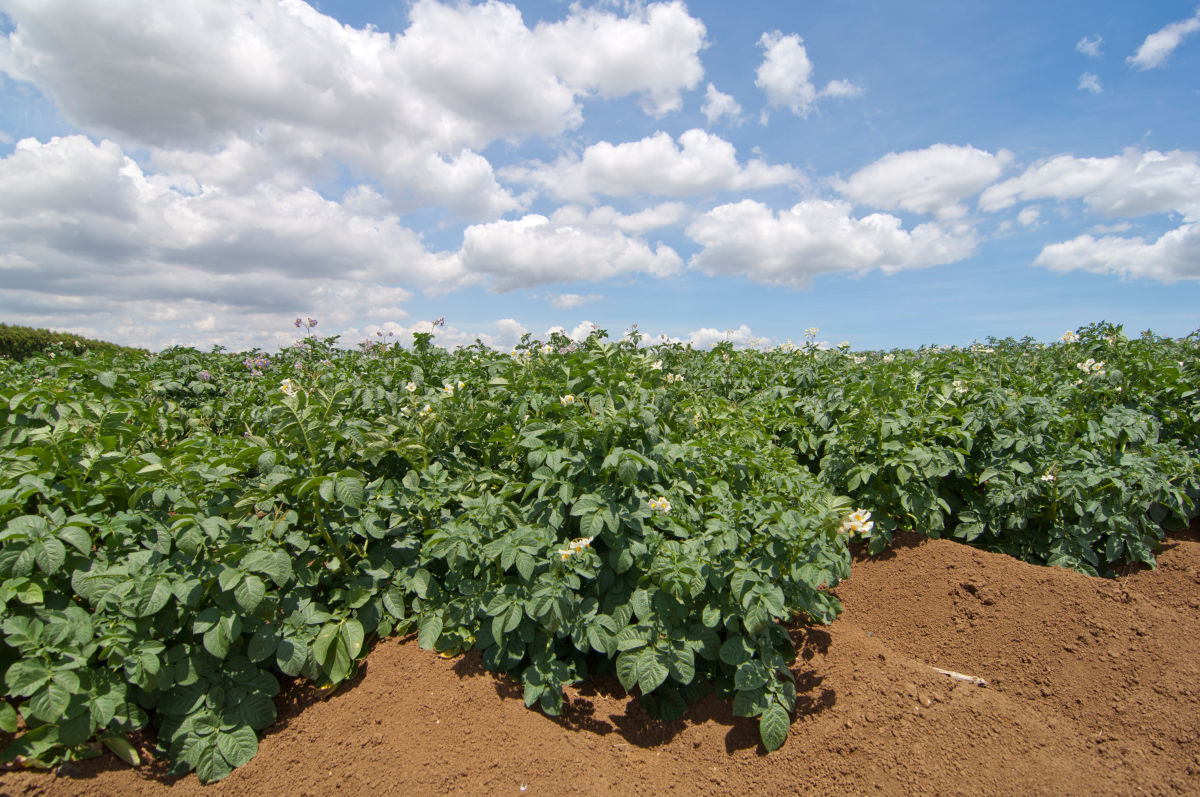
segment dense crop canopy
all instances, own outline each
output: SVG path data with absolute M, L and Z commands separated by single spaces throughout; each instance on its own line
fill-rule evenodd
M 520 679 L 528 705 L 558 714 L 566 685 L 609 670 L 658 717 L 674 717 L 710 690 L 733 701 L 736 714 L 756 718 L 767 750 L 784 743 L 796 700 L 789 622 L 830 622 L 842 608 L 829 589 L 849 575 L 848 540 L 861 538 L 877 553 L 900 527 L 952 537 L 1040 562 L 1107 574 L 1123 562 L 1152 561 L 1162 522 L 1181 523 L 1191 511 L 1200 423 L 1195 340 L 1125 339 L 1118 328 L 1097 326 L 1053 346 L 1003 340 L 971 349 L 859 354 L 807 345 L 764 352 L 639 346 L 637 339 L 527 342 L 510 355 L 474 347 L 447 353 L 419 334 L 412 349 L 382 342 L 350 353 L 314 336 L 310 318 L 304 340 L 278 354 L 60 352 L 18 363 L 0 361 L 0 695 L 0 730 L 17 734 L 4 755 L 42 765 L 89 752 L 97 741 L 132 761 L 127 733 L 150 724 L 175 768 L 218 780 L 256 754 L 258 732 L 271 724 L 281 675 L 332 685 L 348 680 L 373 639 L 414 631 L 421 646 L 447 652 L 479 649 L 487 666 Z

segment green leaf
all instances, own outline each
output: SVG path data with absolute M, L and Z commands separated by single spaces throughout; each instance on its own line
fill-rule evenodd
M 333 478 L 327 478 L 320 481 L 318 489 L 318 493 L 322 500 L 328 502 L 332 502 L 335 497 L 335 487 Z
M 0 732 L 11 733 L 16 733 L 18 726 L 18 714 L 12 705 L 0 699 Z
M 62 717 L 70 701 L 71 693 L 53 680 L 33 695 L 29 703 L 30 712 L 32 716 L 46 723 L 58 723 Z
M 351 659 L 357 658 L 362 650 L 364 639 L 365 638 L 363 626 L 358 620 L 351 618 L 343 622 L 340 633 L 343 642 Z
M 644 648 L 640 653 L 638 679 L 638 684 L 643 695 L 650 693 L 665 681 L 669 674 L 669 670 L 660 651 L 653 648 Z
M 251 760 L 258 751 L 258 740 L 254 730 L 247 725 L 239 725 L 231 730 L 219 732 L 216 737 L 216 747 L 231 767 L 243 766 Z
M 254 575 L 247 574 L 234 590 L 234 599 L 245 614 L 251 614 L 256 610 L 264 598 L 266 590 L 265 586 L 261 579 Z
M 632 690 L 633 686 L 637 684 L 639 672 L 638 663 L 638 653 L 634 652 L 624 652 L 617 657 L 616 670 L 618 678 L 626 692 Z
M 270 657 L 276 652 L 279 642 L 274 626 L 262 624 L 255 631 L 247 643 L 247 657 L 254 662 L 260 662 Z
M 97 375 L 97 381 L 103 386 L 107 388 L 113 388 L 117 381 L 119 375 L 115 372 L 110 370 L 102 372 Z
M 767 751 L 773 751 L 781 747 L 786 740 L 790 724 L 789 714 L 781 706 L 773 703 L 761 716 L 759 726 L 762 742 Z
M 54 574 L 62 567 L 66 557 L 66 549 L 62 542 L 54 537 L 42 539 L 35 547 L 35 559 L 38 566 L 42 571 L 48 574 Z
M 442 633 L 443 625 L 442 618 L 436 614 L 426 614 L 421 617 L 418 623 L 418 644 L 423 649 L 429 650 L 433 649 Z
M 337 499 L 347 506 L 356 509 L 362 505 L 364 498 L 364 486 L 361 480 L 353 477 L 339 476 L 336 480 L 335 491 Z
M 721 646 L 719 654 L 720 660 L 726 664 L 733 666 L 738 666 L 750 660 L 753 654 L 753 649 L 742 635 L 732 635 Z
M 134 746 L 123 736 L 105 736 L 102 741 L 106 747 L 121 759 L 131 766 L 136 767 L 140 766 L 141 762 L 140 755 Z
M 233 769 L 219 749 L 215 740 L 211 738 L 197 741 L 197 757 L 195 769 L 198 777 L 202 783 L 209 783 L 221 780 L 228 776 Z
M 5 677 L 5 681 L 11 694 L 21 696 L 31 696 L 44 684 L 50 680 L 51 675 L 50 671 L 42 661 L 37 659 L 24 659 L 14 663 L 9 667 Z
M 70 748 L 82 744 L 91 737 L 95 730 L 90 713 L 86 708 L 82 708 L 58 722 L 59 741 Z
M 269 727 L 276 720 L 276 711 L 274 703 L 271 699 L 262 693 L 253 692 L 246 695 L 235 707 L 235 712 L 240 719 L 252 728 L 259 730 Z

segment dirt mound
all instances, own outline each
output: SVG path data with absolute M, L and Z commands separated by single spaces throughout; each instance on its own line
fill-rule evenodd
M 796 667 L 801 706 L 785 747 L 767 756 L 758 744 L 756 723 L 732 716 L 729 704 L 708 697 L 677 722 L 652 721 L 624 696 L 615 679 L 600 679 L 571 692 L 565 716 L 556 720 L 525 709 L 518 685 L 483 671 L 478 654 L 447 660 L 417 648 L 413 640 L 377 644 L 356 682 L 327 698 L 295 689 L 284 696 L 280 720 L 263 739 L 258 757 L 220 784 L 202 788 L 194 776 L 169 780 L 153 764 L 134 771 L 110 756 L 69 766 L 67 776 L 26 772 L 0 772 L 0 793 L 16 795 L 309 795 L 382 793 L 561 794 L 699 793 L 974 794 L 1200 794 L 1200 536 L 1194 531 L 1167 540 L 1156 571 L 1144 570 L 1113 581 L 1032 565 L 947 542 L 908 536 L 883 557 L 856 561 L 851 579 L 837 589 L 846 611 L 831 627 L 796 631 L 803 653 Z M 934 667 L 986 679 L 986 688 L 939 674 Z

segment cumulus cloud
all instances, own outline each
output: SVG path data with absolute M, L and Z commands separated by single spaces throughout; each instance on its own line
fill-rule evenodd
M 451 257 L 456 267 L 471 274 L 491 276 L 493 289 L 504 291 L 565 280 L 600 280 L 629 273 L 646 273 L 656 276 L 667 276 L 678 271 L 682 264 L 677 252 L 661 243 L 653 249 L 644 241 L 630 237 L 614 229 L 607 230 L 557 223 L 542 215 L 530 214 L 516 220 L 502 220 L 485 224 L 472 225 L 464 231 L 462 248 Z
M 793 34 L 785 35 L 777 30 L 762 34 L 758 44 L 765 50 L 763 60 L 757 70 L 755 84 L 764 91 L 770 106 L 786 108 L 798 116 L 808 116 L 819 96 L 848 97 L 861 95 L 861 89 L 851 82 L 843 79 L 830 81 L 824 90 L 818 90 L 812 79 L 813 65 L 799 35 Z
M 1083 72 L 1080 77 L 1077 86 L 1078 89 L 1090 92 L 1095 94 L 1099 94 L 1103 92 L 1103 88 L 1097 75 L 1089 72 Z
M 683 341 L 697 348 L 710 348 L 721 342 L 732 342 L 734 346 L 742 348 L 763 346 L 769 343 L 767 339 L 754 336 L 750 328 L 746 324 L 742 324 L 736 329 L 729 329 L 719 330 L 715 328 L 705 327 L 689 332 Z
M 1170 231 L 1150 243 L 1141 237 L 1104 236 L 1098 239 L 1086 233 L 1070 241 L 1045 246 L 1033 264 L 1062 272 L 1079 269 L 1100 274 L 1114 274 L 1126 278 L 1146 278 L 1169 284 L 1184 279 L 1200 279 L 1200 223 L 1191 223 Z
M 349 311 L 400 317 L 412 293 L 395 282 L 445 289 L 480 281 L 452 260 L 427 253 L 419 237 L 391 215 L 364 215 L 305 188 L 288 191 L 269 184 L 244 195 L 213 189 L 182 191 L 163 178 L 145 174 L 113 141 L 92 142 L 84 136 L 68 136 L 43 143 L 25 138 L 0 163 L 0 268 L 5 306 L 20 312 L 61 313 L 83 325 L 95 325 L 92 313 L 122 307 L 121 312 L 176 325 L 205 319 L 195 330 L 236 329 L 272 314 L 304 312 L 349 320 Z M 138 311 L 146 306 L 157 308 L 151 315 Z
M 1029 206 L 1022 209 L 1017 215 L 1017 219 L 1018 223 L 1027 228 L 1039 226 L 1040 209 L 1036 206 Z
M 839 192 L 861 204 L 884 209 L 901 209 L 917 213 L 932 214 L 940 218 L 962 217 L 966 212 L 960 201 L 979 192 L 999 176 L 1013 155 L 1004 150 L 994 154 L 968 146 L 953 146 L 939 143 L 925 149 L 889 154 L 856 172 L 847 180 L 833 180 L 834 186 Z
M 553 306 L 560 309 L 567 309 L 576 307 L 599 300 L 604 297 L 600 294 L 589 294 L 561 293 L 550 297 L 550 301 Z
M 1079 40 L 1075 46 L 1075 51 L 1090 57 L 1099 57 L 1101 54 L 1101 47 L 1104 40 L 1099 34 L 1091 36 L 1086 35 Z
M 661 131 L 638 141 L 616 144 L 601 142 L 588 147 L 581 156 L 563 156 L 553 163 L 506 169 L 501 173 L 512 181 L 536 184 L 555 196 L 572 201 L 590 201 L 594 193 L 614 196 L 649 195 L 690 195 L 768 187 L 802 180 L 801 172 L 789 165 L 771 165 L 757 158 L 740 165 L 733 145 L 720 137 L 698 128 L 680 134 L 678 144 L 666 133 Z
M 574 6 L 563 21 L 528 27 L 515 6 L 497 1 L 474 5 L 419 0 L 410 8 L 409 27 L 398 35 L 343 25 L 300 1 L 222 0 L 200 6 L 131 1 L 117 14 L 109 3 L 62 0 L 12 0 L 6 11 L 16 29 L 0 41 L 0 71 L 38 85 L 74 123 L 128 145 L 147 146 L 159 172 L 181 172 L 204 182 L 239 189 L 270 180 L 288 188 L 339 163 L 356 173 L 376 177 L 402 210 L 427 201 L 443 202 L 465 215 L 491 218 L 520 206 L 495 180 L 481 150 L 495 140 L 532 135 L 557 135 L 582 123 L 581 97 L 642 95 L 651 113 L 659 114 L 680 106 L 679 91 L 696 87 L 704 74 L 697 55 L 704 45 L 704 28 L 680 2 L 641 4 L 624 15 Z
M 849 203 L 818 200 L 807 200 L 777 213 L 759 202 L 745 200 L 737 203 L 722 205 L 697 218 L 687 227 L 687 235 L 704 248 L 689 260 L 689 266 L 709 274 L 743 274 L 757 282 L 798 287 L 806 285 L 816 274 L 845 271 L 863 272 L 877 268 L 885 273 L 957 261 L 972 255 L 977 244 L 969 227 L 960 224 L 948 229 L 937 223 L 922 224 L 908 232 L 897 217 L 880 213 L 854 219 Z
M 1182 44 L 1185 39 L 1200 30 L 1200 8 L 1188 19 L 1170 23 L 1158 31 L 1147 36 L 1134 55 L 1127 57 L 1126 61 L 1142 70 L 1161 67 L 1169 55 Z
M 610 206 L 598 207 L 590 210 L 578 205 L 566 205 L 554 211 L 551 219 L 556 225 L 585 226 L 599 228 L 615 228 L 625 233 L 640 234 L 650 230 L 674 225 L 680 222 L 688 211 L 682 202 L 665 202 L 631 214 L 623 214 Z
M 1091 209 L 1109 216 L 1133 217 L 1157 213 L 1177 212 L 1190 221 L 1200 219 L 1200 156 L 1195 152 L 1177 150 L 1166 153 L 1128 149 L 1120 155 L 1107 158 L 1083 158 L 1061 155 L 1031 166 L 1021 175 L 991 186 L 982 193 L 979 204 L 983 210 L 994 211 L 1011 206 L 1018 201 L 1051 198 L 1062 200 L 1081 199 Z
M 701 109 L 710 124 L 714 124 L 723 117 L 729 117 L 731 121 L 738 121 L 742 112 L 741 106 L 732 95 L 721 92 L 710 82 L 706 88 L 705 101 Z
M 562 22 L 537 26 L 535 36 L 549 66 L 569 84 L 578 89 L 610 97 L 634 93 L 644 94 L 643 107 L 649 115 L 660 116 L 682 107 L 680 90 L 696 88 L 704 73 L 698 52 L 707 46 L 704 24 L 690 16 L 683 2 L 674 0 L 668 3 L 636 4 L 629 8 L 630 15 L 624 19 L 595 8 L 573 7 L 570 15 Z

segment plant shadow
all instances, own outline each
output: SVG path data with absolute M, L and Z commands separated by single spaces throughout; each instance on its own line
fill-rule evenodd
M 735 716 L 732 703 L 711 692 L 689 707 L 679 719 L 668 720 L 652 717 L 638 699 L 636 686 L 633 693 L 626 692 L 614 674 L 592 676 L 565 689 L 562 714 L 543 717 L 567 730 L 604 736 L 615 735 L 628 744 L 647 749 L 666 745 L 691 727 L 711 723 L 727 728 L 724 740 L 727 754 L 752 748 L 760 755 L 768 754 L 760 739 L 757 719 Z M 797 690 L 795 722 L 801 722 L 833 707 L 837 703 L 834 690 L 822 686 L 824 679 L 807 665 L 817 654 L 826 654 L 833 640 L 824 629 L 799 626 L 789 630 L 797 644 L 798 662 L 792 670 Z M 508 699 L 523 699 L 523 685 L 510 675 L 487 670 L 478 651 L 469 651 L 456 660 L 452 670 L 462 678 L 486 677 L 492 679 L 497 696 Z

